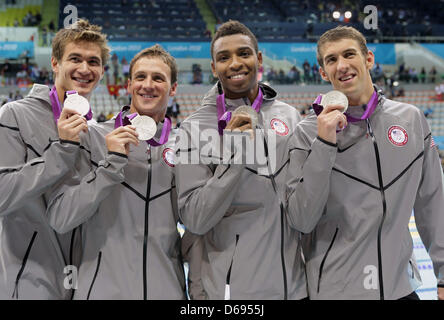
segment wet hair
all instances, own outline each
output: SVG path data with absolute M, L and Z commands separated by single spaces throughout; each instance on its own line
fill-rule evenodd
M 352 27 L 346 26 L 339 26 L 324 32 L 326 33 L 322 34 L 317 43 L 317 60 L 320 67 L 324 67 L 323 59 L 321 51 L 322 51 L 324 45 L 328 42 L 333 42 L 338 41 L 344 39 L 350 39 L 355 40 L 358 44 L 363 55 L 366 56 L 368 51 L 366 40 L 362 33 Z
M 67 44 L 72 42 L 76 43 L 85 41 L 97 44 L 101 50 L 102 67 L 106 65 L 110 56 L 110 49 L 107 42 L 106 35 L 101 32 L 102 28 L 99 26 L 91 24 L 86 20 L 80 19 L 70 26 L 71 27 L 61 29 L 57 32 L 52 42 L 52 55 L 57 61 L 61 61 Z
M 132 79 L 132 73 L 135 63 L 142 58 L 146 57 L 147 58 L 157 58 L 163 61 L 168 67 L 169 65 L 171 77 L 170 75 L 171 84 L 177 83 L 177 78 L 178 70 L 176 62 L 174 58 L 159 44 L 156 44 L 153 46 L 145 49 L 136 54 L 133 58 L 130 63 L 129 78 Z
M 256 53 L 258 53 L 258 42 L 255 36 L 250 29 L 240 22 L 235 20 L 230 20 L 224 23 L 219 27 L 214 36 L 211 42 L 210 48 L 211 54 L 212 59 L 214 59 L 213 52 L 214 48 L 214 44 L 219 38 L 232 35 L 240 34 L 248 36 L 251 40 L 254 47 Z

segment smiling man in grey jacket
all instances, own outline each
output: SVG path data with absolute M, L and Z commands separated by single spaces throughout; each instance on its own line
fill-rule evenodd
M 419 233 L 431 257 L 438 280 L 438 297 L 443 300 L 444 272 L 444 202 L 442 175 L 438 153 L 423 113 L 415 106 L 386 99 L 373 85 L 369 72 L 374 64 L 374 54 L 368 50 L 364 36 L 352 27 L 338 27 L 324 33 L 318 41 L 318 61 L 323 79 L 332 83 L 333 88 L 345 94 L 349 104 L 346 114 L 341 113 L 342 105 L 335 103 L 321 107 L 318 98 L 314 105 L 315 112 L 301 122 L 290 144 L 291 155 L 287 191 L 289 219 L 294 227 L 298 228 L 296 223 L 301 216 L 311 216 L 310 225 L 317 224 L 313 232 L 303 236 L 310 299 L 418 299 L 415 289 L 420 285 L 414 259 L 412 241 L 408 226 L 413 209 Z M 300 192 L 303 186 L 311 192 Z M 320 144 L 329 147 L 321 151 Z
M 191 280 L 200 281 L 195 288 L 204 292 L 191 292 L 192 297 L 212 299 L 301 299 L 307 296 L 299 233 L 288 226 L 283 205 L 284 185 L 288 162 L 287 141 L 300 119 L 300 115 L 296 109 L 278 100 L 276 91 L 269 86 L 257 82 L 257 72 L 262 63 L 262 54 L 258 49 L 257 40 L 248 28 L 236 21 L 229 21 L 219 28 L 211 44 L 213 74 L 220 80 L 204 97 L 201 107 L 181 124 L 177 147 L 178 163 L 176 167 L 180 217 L 188 230 L 201 236 L 201 244 L 195 246 L 190 258 L 190 266 L 201 265 L 200 273 L 195 277 L 197 270 L 191 270 Z M 233 144 L 231 149 L 229 139 L 246 139 Z M 247 152 L 249 145 L 254 144 L 255 152 Z M 239 107 L 243 107 L 246 113 L 234 111 Z
M 55 76 L 55 83 L 52 90 L 46 86 L 36 84 L 24 99 L 9 103 L 2 107 L 0 113 L 0 145 L 2 150 L 0 160 L 0 299 L 65 299 L 71 297 L 71 291 L 64 287 L 64 267 L 76 263 L 70 258 L 71 234 L 61 235 L 55 233 L 48 224 L 45 215 L 47 201 L 51 188 L 60 183 L 74 164 L 79 151 L 79 132 L 86 130 L 87 126 L 85 118 L 67 109 L 60 110 L 67 91 L 75 90 L 80 95 L 88 98 L 102 77 L 109 52 L 105 35 L 100 32 L 100 27 L 91 25 L 86 21 L 80 20 L 69 28 L 60 30 L 54 38 L 52 52 L 52 66 Z

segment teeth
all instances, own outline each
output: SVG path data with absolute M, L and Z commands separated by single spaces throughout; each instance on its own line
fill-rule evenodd
M 341 78 L 341 81 L 346 81 L 352 78 L 353 76 L 350 75 L 350 76 L 343 78 Z
M 150 95 L 142 95 L 144 99 L 145 98 L 154 98 L 154 96 Z
M 83 83 L 87 83 L 90 81 L 88 80 L 80 79 L 76 79 L 76 81 Z
M 237 74 L 239 75 L 235 75 L 231 76 L 231 79 L 240 79 L 244 77 L 244 74 Z

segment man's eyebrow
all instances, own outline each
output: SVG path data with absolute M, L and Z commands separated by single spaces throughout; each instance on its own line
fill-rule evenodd
M 81 54 L 73 52 L 68 55 L 68 58 L 74 57 L 78 57 L 82 58 L 83 56 Z M 86 58 L 89 60 L 93 59 L 94 60 L 101 61 L 100 57 L 96 56 L 91 56 Z
M 237 47 L 235 51 L 250 50 L 254 50 L 251 47 L 247 46 L 243 46 L 241 47 Z M 225 54 L 230 53 L 230 50 L 222 50 L 217 52 L 216 51 L 216 56 L 220 54 Z
M 343 54 L 351 52 L 355 53 L 358 51 L 354 48 L 348 48 L 344 50 L 341 54 Z M 334 54 L 330 54 L 324 57 L 324 61 L 337 55 L 333 53 Z

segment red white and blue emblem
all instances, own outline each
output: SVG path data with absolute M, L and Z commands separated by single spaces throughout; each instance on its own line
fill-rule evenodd
M 170 148 L 165 148 L 163 151 L 163 158 L 165 162 L 168 166 L 173 167 L 175 166 L 175 157 L 174 150 Z
M 271 128 L 276 132 L 276 134 L 283 136 L 285 136 L 289 133 L 289 129 L 287 125 L 282 120 L 275 118 L 273 118 L 270 123 Z
M 407 144 L 408 140 L 408 136 L 407 132 L 403 127 L 396 125 L 392 126 L 388 129 L 388 138 L 391 143 L 396 146 L 401 147 Z

